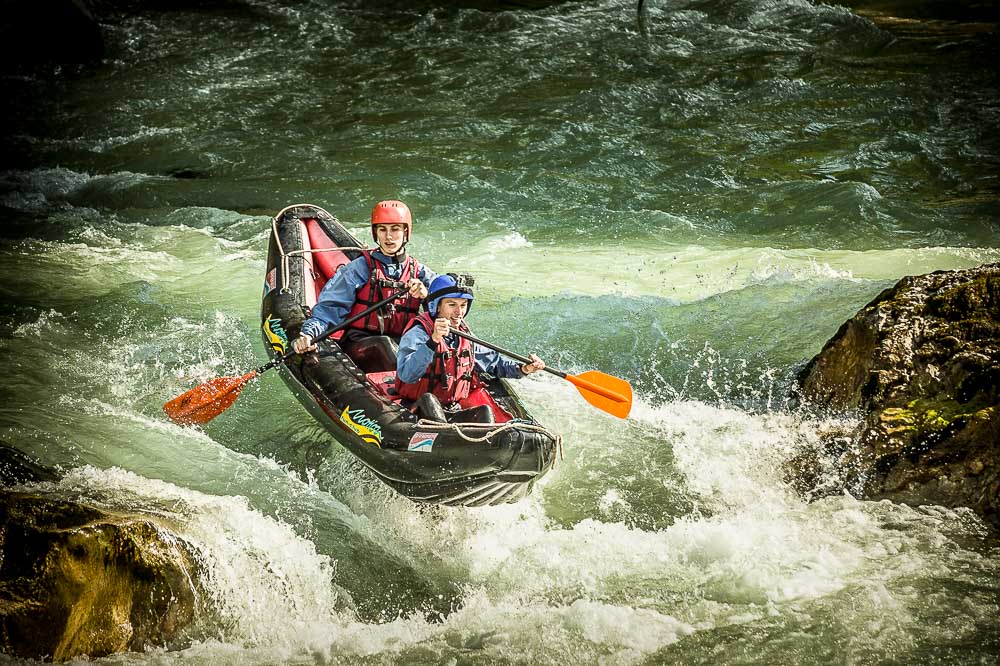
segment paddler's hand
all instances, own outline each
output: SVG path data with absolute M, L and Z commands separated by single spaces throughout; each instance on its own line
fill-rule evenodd
M 292 342 L 292 349 L 298 354 L 304 354 L 304 353 L 317 350 L 317 346 L 313 341 L 312 337 L 308 335 L 302 335 Z
M 545 362 L 535 354 L 529 354 L 532 362 L 528 364 L 523 364 L 520 369 L 526 375 L 545 369 Z
M 434 324 L 434 328 L 431 334 L 431 337 L 434 342 L 439 343 L 447 336 L 450 330 L 449 320 L 443 317 L 435 319 Z
M 409 290 L 409 295 L 415 298 L 422 300 L 427 296 L 428 292 L 427 288 L 418 278 L 414 278 L 408 281 L 407 286 Z

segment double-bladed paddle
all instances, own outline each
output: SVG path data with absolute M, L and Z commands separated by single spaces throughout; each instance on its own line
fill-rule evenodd
M 587 371 L 577 375 L 572 375 L 547 366 L 542 369 L 574 384 L 587 402 L 608 413 L 623 419 L 628 416 L 632 403 L 632 390 L 628 381 L 597 371 Z M 484 341 L 471 334 L 452 328 L 452 332 L 476 344 L 496 351 L 509 357 L 527 364 L 533 363 L 531 359 Z
M 215 378 L 198 386 L 167 402 L 163 407 L 165 413 L 172 421 L 182 424 L 205 424 L 230 407 L 237 398 L 245 384 L 264 372 L 285 362 L 297 352 L 290 350 L 257 369 L 240 376 L 230 376 Z M 329 329 L 313 341 L 318 342 L 341 330 L 397 298 L 407 293 L 408 288 L 404 287 L 397 290 L 391 295 L 349 318 L 339 325 Z

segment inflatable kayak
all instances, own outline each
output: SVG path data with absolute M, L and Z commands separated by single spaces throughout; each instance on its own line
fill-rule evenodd
M 494 423 L 449 423 L 418 419 L 394 390 L 395 368 L 372 368 L 346 354 L 338 343 L 339 332 L 319 343 L 319 353 L 302 357 L 295 355 L 279 366 L 280 375 L 303 405 L 336 440 L 394 490 L 416 502 L 471 506 L 492 505 L 518 501 L 530 492 L 535 482 L 553 466 L 560 439 L 534 420 L 506 381 L 483 375 L 485 385 L 475 399 L 492 410 Z M 360 255 L 365 246 L 346 230 L 334 216 L 317 206 L 305 204 L 286 207 L 272 221 L 261 313 L 263 341 L 276 357 L 287 352 L 325 283 L 343 266 Z

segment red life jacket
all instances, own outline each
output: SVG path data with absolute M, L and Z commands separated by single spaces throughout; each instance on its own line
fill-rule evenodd
M 382 263 L 373 259 L 370 252 L 363 251 L 370 273 L 369 279 L 357 292 L 355 302 L 348 314 L 348 318 L 356 315 L 389 296 L 396 290 L 404 286 L 410 280 L 418 277 L 420 266 L 416 260 L 408 255 L 404 261 L 399 280 L 392 280 L 386 275 Z M 348 328 L 361 330 L 375 334 L 400 337 L 410 319 L 419 313 L 420 300 L 407 295 L 395 299 L 385 306 L 350 324 Z
M 433 358 L 423 376 L 415 383 L 405 383 L 397 377 L 396 390 L 401 397 L 410 400 L 415 400 L 424 393 L 431 392 L 446 406 L 467 398 L 472 390 L 480 385 L 474 371 L 475 363 L 473 344 L 465 338 L 460 338 L 457 349 L 450 348 L 444 338 L 439 342 Z M 430 314 L 425 312 L 410 322 L 406 330 L 420 324 L 429 335 L 433 331 L 434 321 Z M 463 322 L 461 329 L 468 332 Z

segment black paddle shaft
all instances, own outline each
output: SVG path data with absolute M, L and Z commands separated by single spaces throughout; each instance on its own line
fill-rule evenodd
M 481 346 L 491 349 L 523 363 L 529 364 L 533 362 L 532 359 L 505 349 L 482 340 L 471 334 L 452 328 L 451 332 L 472 342 Z M 561 378 L 566 379 L 568 373 L 546 366 L 544 370 Z
M 325 331 L 312 342 L 319 342 L 325 339 L 346 327 L 408 292 L 409 287 L 402 287 L 394 292 L 389 296 L 351 317 L 350 317 L 340 324 Z M 283 363 L 297 353 L 292 349 L 281 356 L 275 358 L 257 370 L 258 374 Z

